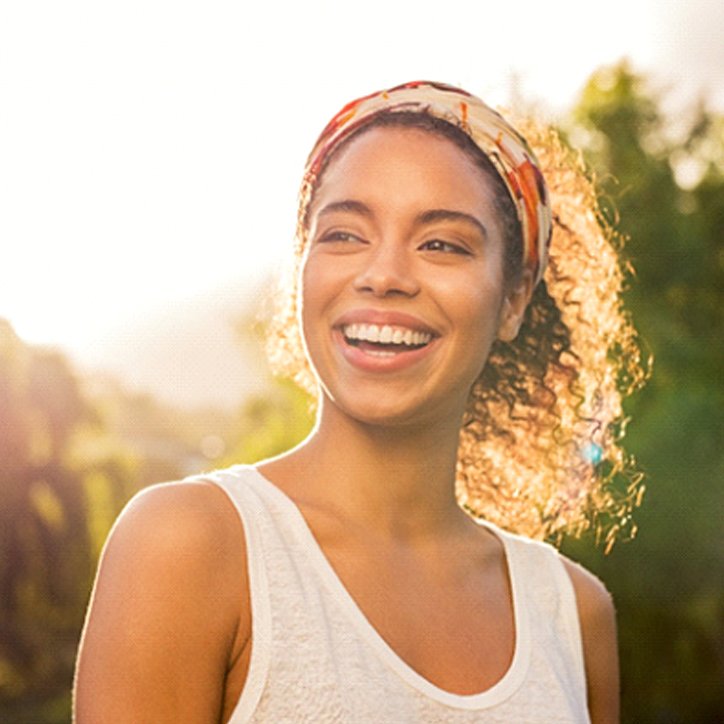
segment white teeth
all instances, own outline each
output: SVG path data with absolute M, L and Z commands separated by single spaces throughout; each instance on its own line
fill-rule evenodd
M 389 325 L 361 324 L 356 324 L 345 325 L 342 330 L 345 337 L 350 340 L 363 341 L 385 344 L 404 344 L 410 346 L 416 346 L 429 343 L 433 337 L 430 333 L 411 330 L 403 327 L 394 327 Z

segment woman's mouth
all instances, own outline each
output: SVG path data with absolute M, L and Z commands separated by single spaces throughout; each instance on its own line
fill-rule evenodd
M 418 363 L 429 355 L 439 337 L 433 333 L 397 324 L 382 324 L 354 322 L 343 324 L 335 328 L 335 336 L 343 356 L 351 365 L 367 372 L 391 372 L 400 371 Z

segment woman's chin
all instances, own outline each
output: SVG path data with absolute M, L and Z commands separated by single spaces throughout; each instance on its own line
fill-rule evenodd
M 384 394 L 353 397 L 346 395 L 333 397 L 326 395 L 323 405 L 325 413 L 331 413 L 330 420 L 343 418 L 351 422 L 366 426 L 395 429 L 400 430 L 406 428 L 412 431 L 417 428 L 428 428 L 432 424 L 439 425 L 441 419 L 441 408 L 428 400 L 424 401 L 400 399 L 399 395 L 389 395 L 387 400 Z M 459 424 L 459 415 L 451 410 L 442 416 L 449 416 Z

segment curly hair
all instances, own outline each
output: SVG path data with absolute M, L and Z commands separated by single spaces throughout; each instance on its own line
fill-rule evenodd
M 599 211 L 595 187 L 579 156 L 566 147 L 553 129 L 529 120 L 517 123 L 538 159 L 550 192 L 554 223 L 547 270 L 535 290 L 517 337 L 512 342 L 495 341 L 485 366 L 470 391 L 459 443 L 455 489 L 460 503 L 472 516 L 482 517 L 506 529 L 535 538 L 555 539 L 593 529 L 608 551 L 617 539 L 636 534 L 631 511 L 639 505 L 644 489 L 634 459 L 621 447 L 626 423 L 621 400 L 643 384 L 650 371 L 650 360 L 644 360 L 641 345 L 622 300 L 625 277 L 633 270 L 622 260 L 622 241 L 607 224 Z M 267 353 L 274 372 L 293 379 L 312 395 L 318 389 L 304 352 L 298 320 L 298 281 L 302 258 L 308 242 L 308 210 L 325 168 L 340 149 L 371 128 L 382 126 L 406 126 L 447 137 L 470 156 L 492 184 L 505 238 L 504 278 L 507 284 L 521 274 L 520 225 L 509 193 L 489 160 L 464 131 L 445 121 L 419 112 L 396 112 L 380 114 L 336 147 L 315 179 L 304 179 L 300 192 L 294 265 L 282 283 L 267 338 Z

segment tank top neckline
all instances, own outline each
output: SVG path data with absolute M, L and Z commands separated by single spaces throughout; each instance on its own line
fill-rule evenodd
M 299 507 L 291 498 L 253 466 L 241 465 L 233 467 L 249 470 L 254 474 L 255 487 L 261 495 L 284 511 L 286 521 L 293 531 L 308 563 L 320 578 L 353 625 L 382 661 L 409 685 L 430 698 L 451 707 L 470 710 L 487 708 L 499 704 L 513 694 L 523 682 L 529 665 L 531 648 L 527 608 L 523 601 L 524 594 L 512 534 L 503 531 L 490 522 L 480 521 L 503 545 L 512 598 L 514 625 L 514 651 L 511 663 L 503 675 L 495 684 L 481 692 L 472 694 L 457 694 L 441 688 L 424 677 L 403 660 L 372 625 L 339 577 L 318 543 Z

